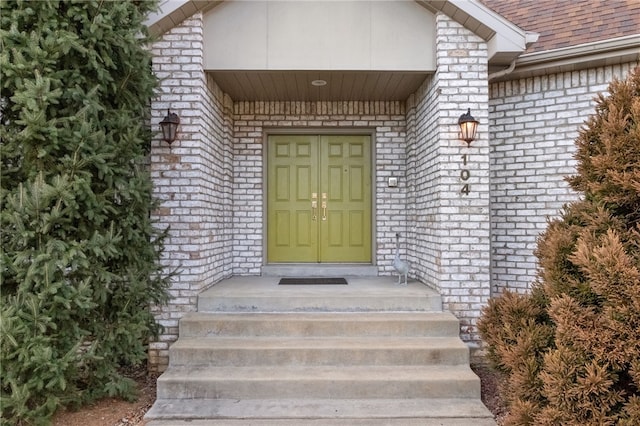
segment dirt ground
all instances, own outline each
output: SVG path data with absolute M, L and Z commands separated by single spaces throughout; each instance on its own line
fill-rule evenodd
M 500 396 L 499 389 L 499 375 L 486 365 L 472 365 L 472 369 L 481 378 L 481 394 L 482 400 L 486 407 L 491 411 L 499 425 L 503 425 L 503 420 L 507 413 L 507 410 Z
M 141 426 L 145 424 L 143 417 L 155 400 L 156 394 L 156 376 L 148 375 L 144 368 L 132 375 L 138 385 L 139 399 L 135 402 L 131 403 L 111 398 L 107 398 L 74 412 L 63 410 L 57 413 L 53 420 L 53 426 Z M 471 367 L 481 379 L 482 387 L 482 400 L 494 415 L 499 425 L 505 413 L 498 391 L 498 378 L 495 372 L 485 366 L 475 365 Z
M 143 416 L 150 408 L 156 399 L 156 383 L 157 375 L 148 375 L 145 365 L 139 370 L 128 375 L 137 382 L 138 398 L 136 402 L 128 402 L 113 398 L 106 398 L 84 407 L 77 411 L 61 410 L 53 417 L 52 426 L 144 426 Z

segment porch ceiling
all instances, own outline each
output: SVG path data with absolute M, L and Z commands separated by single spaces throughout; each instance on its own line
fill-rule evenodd
M 404 101 L 419 88 L 429 73 L 425 72 L 397 72 L 361 71 L 209 71 L 218 86 L 235 101 L 398 101 Z M 327 84 L 319 87 L 311 84 L 315 80 L 324 80 Z

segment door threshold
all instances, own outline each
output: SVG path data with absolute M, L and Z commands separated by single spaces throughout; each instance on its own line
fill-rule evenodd
M 271 264 L 262 266 L 262 276 L 295 277 L 352 277 L 356 276 L 361 277 L 369 277 L 378 275 L 378 267 L 368 264 Z

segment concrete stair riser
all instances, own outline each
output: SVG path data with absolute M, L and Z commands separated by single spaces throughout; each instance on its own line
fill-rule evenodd
M 385 298 L 361 296 L 320 299 L 316 297 L 298 296 L 292 296 L 287 298 L 277 297 L 262 297 L 258 296 L 250 297 L 228 297 L 210 298 L 205 296 L 198 299 L 198 312 L 281 312 L 285 311 L 304 312 L 369 312 L 392 311 L 412 311 L 435 312 L 441 310 L 441 303 L 439 299 L 427 300 L 418 300 L 408 297 L 391 297 Z
M 249 336 L 276 336 L 299 337 L 328 336 L 376 336 L 459 337 L 459 321 L 451 313 L 415 312 L 385 312 L 359 313 L 336 312 L 332 313 L 253 313 L 249 314 L 227 313 L 189 313 L 180 320 L 180 337 Z
M 293 311 L 304 312 L 353 312 L 410 311 L 433 312 L 442 311 L 442 301 L 439 297 L 431 296 L 420 298 L 406 296 L 390 295 L 386 297 L 372 296 L 360 294 L 356 295 L 330 295 L 320 299 L 314 294 L 308 294 L 292 294 L 282 298 L 281 294 L 238 296 L 228 295 L 213 297 L 207 293 L 198 298 L 198 312 L 289 312 Z
M 459 418 L 453 418 L 405 417 L 382 419 L 372 419 L 368 418 L 364 419 L 321 419 L 309 418 L 301 419 L 297 418 L 293 419 L 282 418 L 274 420 L 261 420 L 229 419 L 207 420 L 157 420 L 149 422 L 144 426 L 471 426 L 496 426 L 496 422 L 492 419 L 486 417 L 470 418 L 465 417 Z
M 176 367 L 171 374 L 165 374 L 158 379 L 158 398 L 163 399 L 171 398 L 184 399 L 199 398 L 250 399 L 271 398 L 276 395 L 281 398 L 320 398 L 341 399 L 388 398 L 392 395 L 396 398 L 480 398 L 480 382 L 470 369 L 466 370 L 455 367 L 439 367 L 435 368 L 423 367 L 363 367 L 337 368 L 333 367 L 281 368 L 274 367 L 250 368 L 229 367 L 185 368 Z
M 344 400 L 330 399 L 249 399 L 238 400 L 221 399 L 159 400 L 155 408 L 158 414 L 178 415 L 175 419 L 187 419 L 194 422 L 200 419 L 210 419 L 215 417 L 230 418 L 241 418 L 252 423 L 276 419 L 283 422 L 285 418 L 296 419 L 303 424 L 312 419 L 326 419 L 333 420 L 344 419 L 356 421 L 360 419 L 377 420 L 389 420 L 410 412 L 413 417 L 421 416 L 424 420 L 429 417 L 437 418 L 442 421 L 466 417 L 468 422 L 462 425 L 476 424 L 475 420 L 486 416 L 486 408 L 478 399 L 448 399 L 444 398 L 430 399 L 410 398 L 412 399 L 348 399 Z
M 245 366 L 258 365 L 270 366 L 359 365 L 469 365 L 469 350 L 459 339 L 447 338 L 362 338 L 304 339 L 262 338 L 255 340 L 232 338 L 205 339 L 191 338 L 182 338 L 170 348 L 171 366 L 184 365 Z

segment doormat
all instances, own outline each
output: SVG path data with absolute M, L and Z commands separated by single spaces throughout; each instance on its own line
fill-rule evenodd
M 328 278 L 323 277 L 321 278 L 308 278 L 310 277 L 297 278 L 281 278 L 278 285 L 346 285 L 348 284 L 345 278 L 334 278 L 336 277 Z

